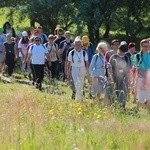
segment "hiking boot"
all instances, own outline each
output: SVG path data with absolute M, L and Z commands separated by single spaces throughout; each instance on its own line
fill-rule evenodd
M 91 95 L 93 94 L 89 93 L 89 98 L 92 99 L 95 97 Z
M 75 99 L 75 94 L 76 94 L 74 90 L 72 93 L 72 97 L 71 97 L 74 101 Z

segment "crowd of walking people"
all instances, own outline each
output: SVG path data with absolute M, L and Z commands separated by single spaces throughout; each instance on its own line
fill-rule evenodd
M 43 29 L 40 25 L 30 33 L 24 30 L 21 35 L 17 35 L 9 22 L 6 22 L 0 30 L 0 69 L 1 73 L 7 68 L 7 74 L 11 77 L 14 71 L 15 64 L 18 59 L 20 62 L 20 70 L 23 72 L 30 69 L 29 74 L 32 74 L 32 84 L 36 86 L 37 89 L 42 90 L 42 83 L 44 76 L 44 70 L 46 66 L 51 73 L 51 78 L 54 80 L 59 80 L 61 75 L 64 82 L 68 82 L 72 90 L 72 98 L 79 101 L 83 99 L 85 81 L 88 81 L 88 85 L 89 97 L 98 102 L 101 100 L 106 101 L 111 105 L 116 100 L 124 109 L 128 99 L 131 99 L 131 94 L 134 102 L 137 102 L 137 108 L 144 107 L 150 109 L 150 39 L 142 39 L 140 43 L 140 50 L 136 51 L 136 46 L 134 42 L 128 42 L 115 39 L 109 44 L 104 41 L 100 41 L 95 48 L 87 35 L 82 36 L 78 36 L 73 40 L 72 33 L 69 31 L 65 31 L 61 28 L 56 28 L 54 34 L 47 35 L 43 33 Z

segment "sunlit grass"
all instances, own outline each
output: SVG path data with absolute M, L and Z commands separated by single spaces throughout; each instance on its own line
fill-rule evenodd
M 40 92 L 32 86 L 24 85 L 20 85 L 15 83 L 11 84 L 0 83 L 0 107 L 1 105 L 0 114 L 0 149 L 23 149 L 27 150 L 31 149 L 63 149 L 80 149 L 84 150 L 91 149 L 137 149 L 148 149 L 150 142 L 150 138 L 149 134 L 150 130 L 150 118 L 148 113 L 146 110 L 142 110 L 138 113 L 131 110 L 124 112 L 119 109 L 115 109 L 101 105 L 91 105 L 91 100 L 87 100 L 82 102 L 77 102 L 69 98 L 68 93 L 63 95 L 53 95 L 45 93 Z M 68 87 L 62 86 L 67 91 Z

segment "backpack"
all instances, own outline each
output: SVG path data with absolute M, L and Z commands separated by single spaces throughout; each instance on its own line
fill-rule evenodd
M 106 61 L 104 60 L 105 61 L 105 65 L 106 73 L 105 74 L 107 78 L 108 76 L 108 68 L 106 68 Z M 95 67 L 96 65 L 96 64 L 99 54 L 96 54 L 95 63 Z
M 95 62 L 95 66 L 99 55 L 100 54 L 96 54 Z M 104 59 L 105 64 L 106 66 L 106 61 Z
M 74 59 L 73 58 L 74 54 L 74 50 L 72 50 L 71 52 L 72 60 L 73 64 L 74 63 Z M 83 50 L 83 54 L 84 60 L 85 62 L 85 54 L 86 54 L 85 50 Z
M 129 61 L 129 60 L 128 56 L 125 55 L 124 58 L 125 56 L 125 60 L 128 65 Z M 117 55 L 114 55 L 114 58 L 117 59 Z
M 55 42 L 54 44 L 55 48 L 57 48 L 57 44 Z M 48 42 L 44 45 L 47 47 L 48 46 Z
M 31 45 L 31 53 L 34 47 L 34 45 Z M 41 44 L 44 49 L 45 49 L 47 48 L 43 45 L 45 44 Z
M 45 34 L 42 34 L 43 39 L 43 43 L 44 45 L 47 41 L 47 40 L 45 36 Z
M 62 54 L 62 58 L 64 62 L 65 61 L 67 57 L 68 52 L 70 49 L 71 47 L 72 49 L 71 44 L 74 42 L 70 41 L 70 44 L 71 45 L 66 47 L 68 48 L 65 48 Z M 67 44 L 68 45 L 69 43 Z
M 119 67 L 112 68 L 113 70 L 111 71 L 115 71 L 115 74 L 113 75 L 115 79 L 116 78 L 117 80 L 118 74 L 118 70 L 117 72 L 118 68 Z M 129 62 L 130 64 L 128 56 L 125 55 L 125 57 L 124 55 L 125 61 L 127 65 L 128 66 L 129 66 Z M 121 74 L 123 75 L 127 74 L 126 73 L 124 68 L 122 68 L 124 73 Z M 117 59 L 117 54 L 115 54 L 114 57 L 114 59 Z M 118 63 L 117 61 L 115 64 L 115 67 Z
M 142 57 L 143 53 L 141 52 L 136 55 L 136 57 L 139 65 L 140 64 L 142 63 Z

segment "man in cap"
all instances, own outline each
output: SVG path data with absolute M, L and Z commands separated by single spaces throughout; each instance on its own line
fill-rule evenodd
M 115 87 L 114 86 L 117 95 L 118 101 L 122 107 L 125 107 L 125 103 L 127 99 L 128 83 L 129 67 L 130 64 L 129 59 L 125 54 L 127 51 L 127 45 L 125 44 L 120 45 L 122 44 L 120 44 L 118 51 L 118 52 L 110 57 L 109 66 L 109 73 L 112 73 L 112 76 L 114 81 Z M 111 72 L 110 70 L 111 67 Z
M 74 48 L 73 50 L 69 52 L 68 61 L 68 73 L 67 75 L 68 79 L 72 77 L 73 79 L 73 80 L 75 87 L 76 94 L 75 97 L 76 100 L 82 100 L 83 96 L 83 90 L 84 80 L 86 73 L 87 71 L 88 73 L 88 66 L 89 68 L 88 61 L 88 57 L 86 51 L 85 52 L 82 48 L 82 42 L 80 38 L 78 37 L 76 37 L 74 43 Z
M 3 70 L 5 58 L 4 51 L 3 43 L 6 41 L 6 37 L 4 33 L 3 35 L 3 28 L 0 28 L 0 72 L 4 71 Z
M 67 55 L 69 48 L 73 46 L 73 41 L 71 39 L 71 35 L 70 31 L 66 31 L 64 35 L 65 35 L 65 40 L 60 43 L 59 48 L 59 52 L 58 50 L 59 58 L 60 56 L 62 61 L 60 62 L 61 64 L 61 68 L 62 68 L 61 72 L 63 73 L 63 80 L 64 80 L 67 78 L 65 77 L 66 73 L 67 63 L 68 59 L 67 61 Z

